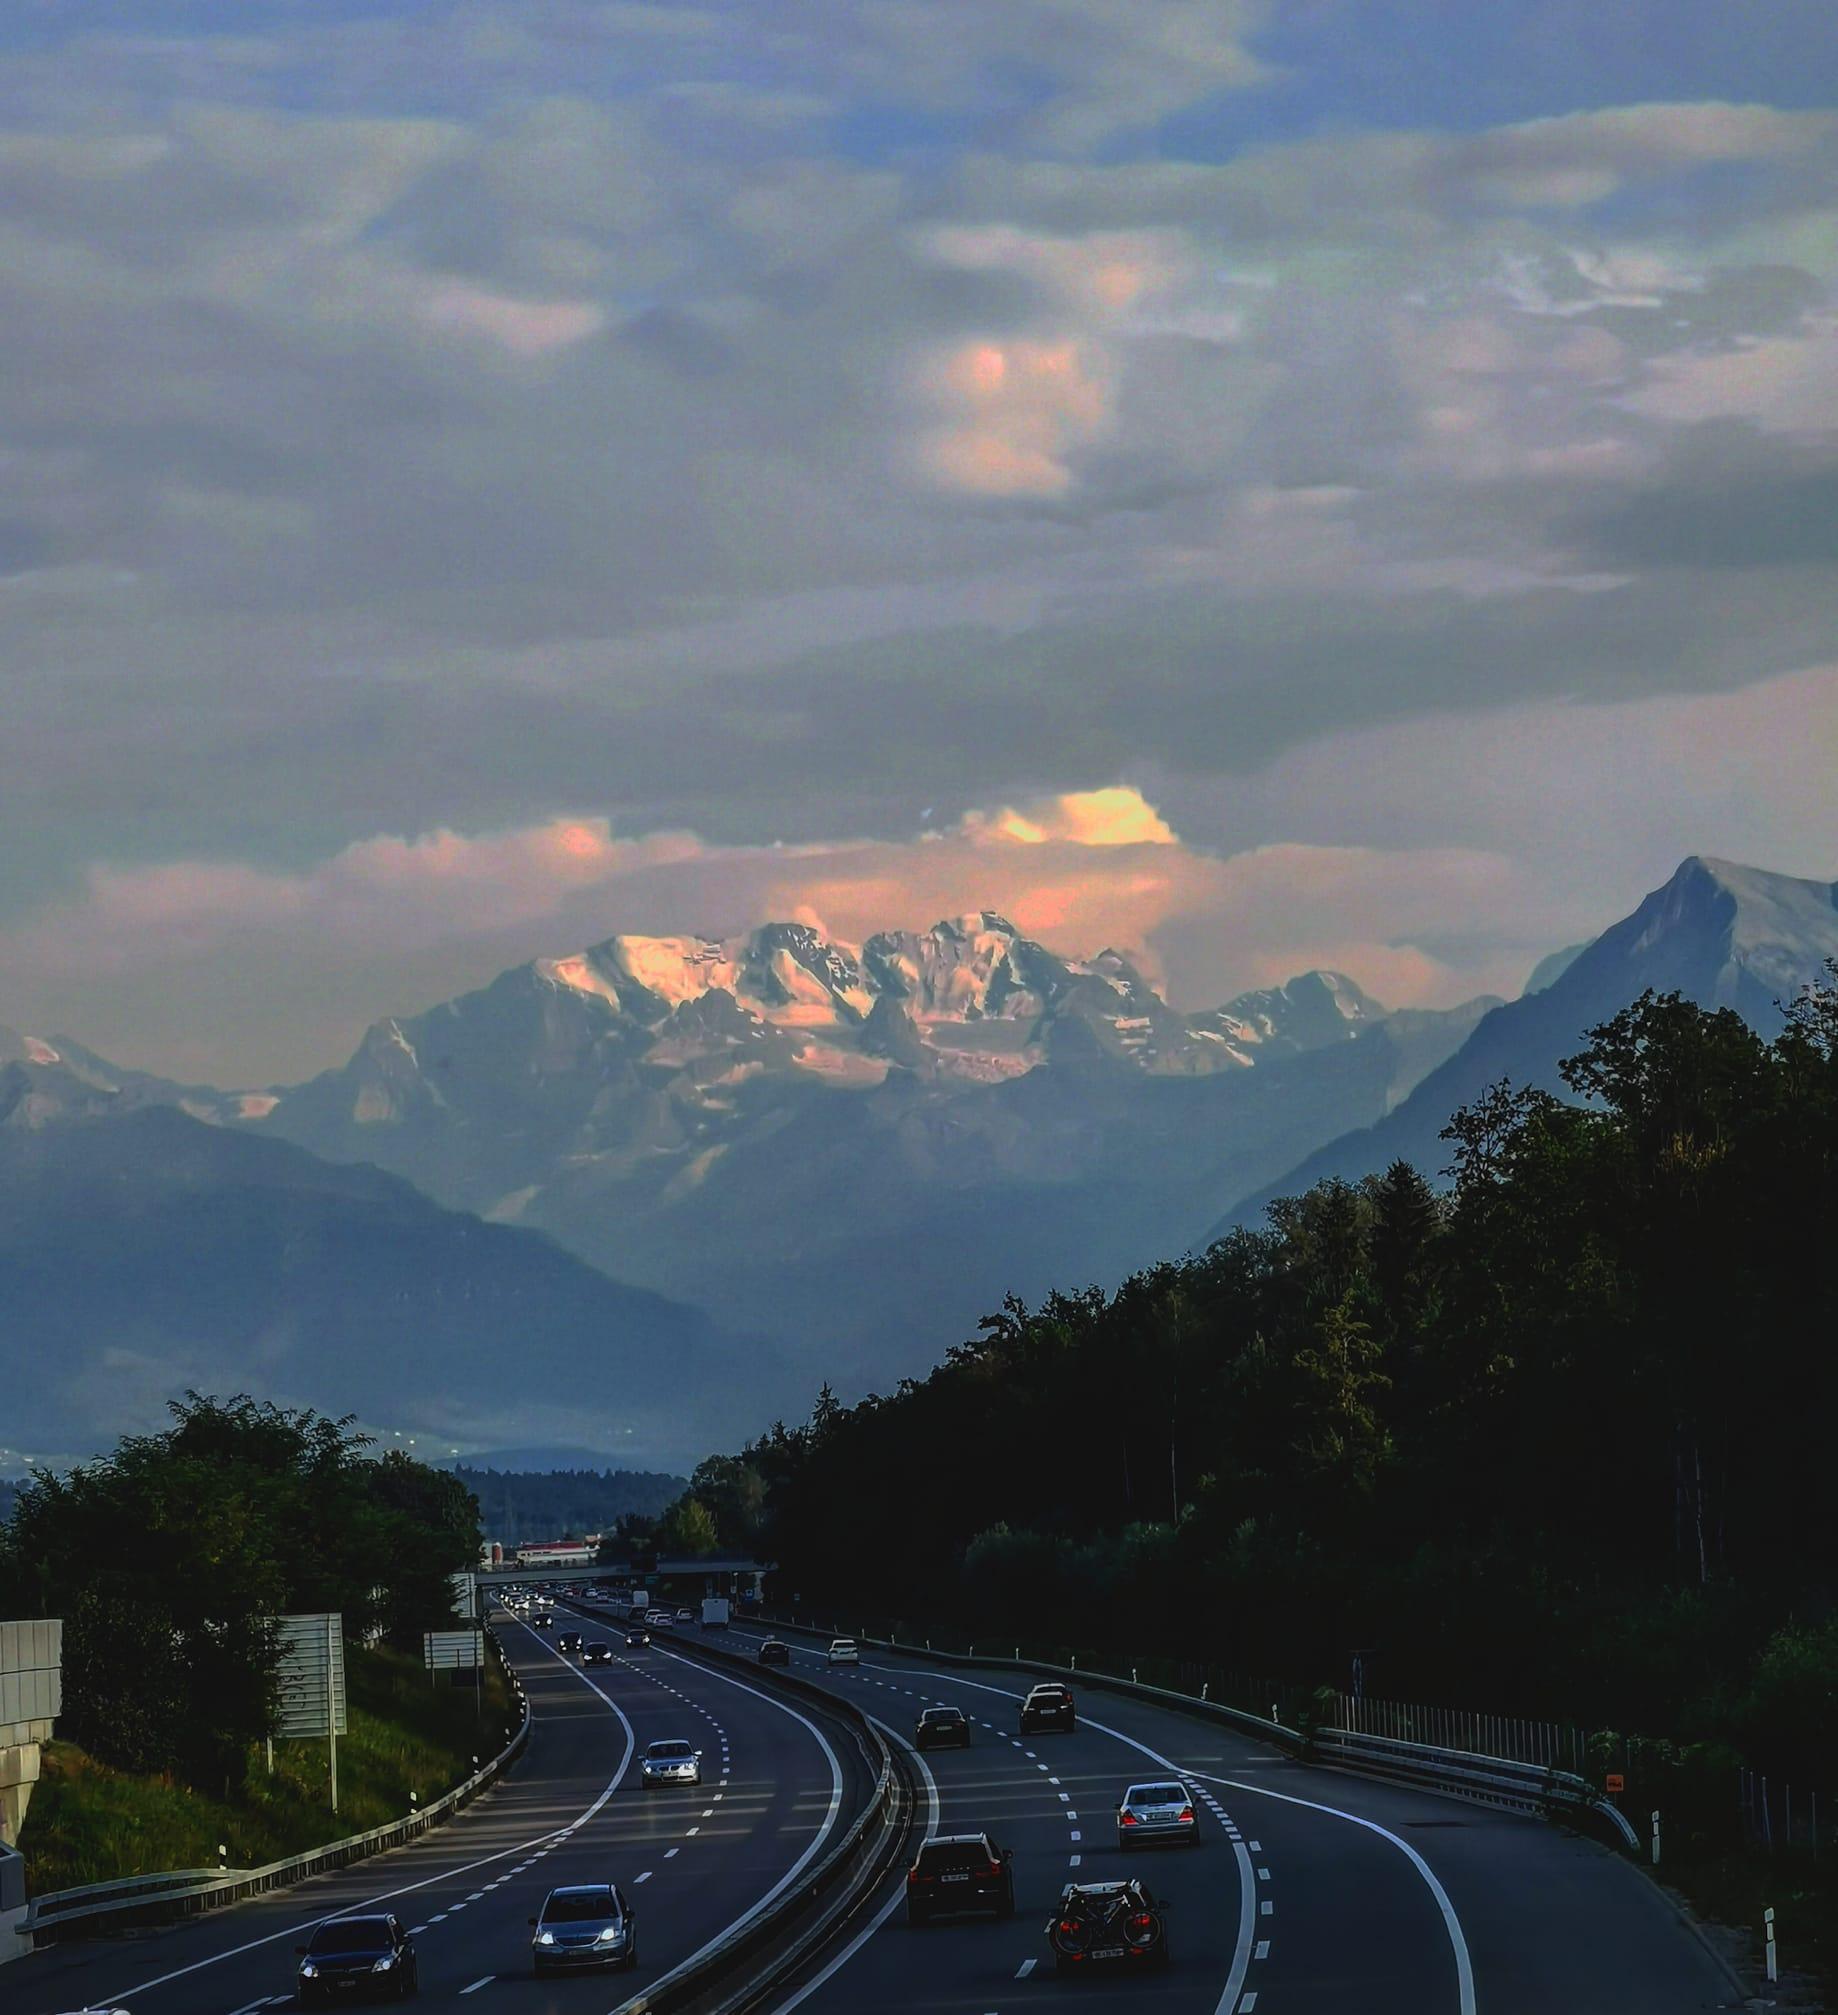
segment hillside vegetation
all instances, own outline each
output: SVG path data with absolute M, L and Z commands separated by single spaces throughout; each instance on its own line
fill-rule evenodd
M 1768 1042 L 1736 1015 L 1650 995 L 1593 1032 L 1563 1071 L 1570 1098 L 1498 1085 L 1448 1126 L 1453 1191 L 1442 1199 L 1406 1164 L 1358 1185 L 1327 1181 L 1196 1256 L 1141 1272 L 1110 1296 L 1093 1289 L 1008 1304 L 927 1378 L 845 1409 L 825 1393 L 810 1421 L 703 1465 L 692 1486 L 722 1534 L 763 1544 L 804 1598 L 1012 1636 L 1204 1660 L 1219 1667 L 1344 1686 L 1357 1649 L 1371 1692 L 1737 1745 L 1755 1766 L 1838 1787 L 1838 1630 L 1830 1620 L 1838 1528 L 1831 1516 L 1830 1454 L 1838 1390 L 1831 1228 L 1838 1214 L 1838 988 L 1808 990 Z

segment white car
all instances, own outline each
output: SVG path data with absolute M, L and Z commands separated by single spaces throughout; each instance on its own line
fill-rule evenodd
M 1136 1846 L 1158 1842 L 1178 1841 L 1191 1847 L 1200 1844 L 1196 1802 L 1186 1785 L 1174 1782 L 1133 1784 L 1126 1792 L 1117 1810 L 1118 1846 L 1124 1852 Z
M 701 1783 L 701 1753 L 685 1739 L 673 1738 L 651 1742 L 641 1762 L 641 1780 L 646 1789 L 678 1784 L 697 1785 Z
M 859 1665 L 859 1647 L 853 1638 L 837 1638 L 832 1641 L 829 1647 L 827 1657 L 829 1666 Z

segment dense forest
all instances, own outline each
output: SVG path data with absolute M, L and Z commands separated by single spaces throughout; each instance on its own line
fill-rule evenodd
M 487 1538 L 500 1541 L 508 1548 L 526 1542 L 550 1541 L 613 1530 L 628 1514 L 648 1518 L 658 1516 L 684 1490 L 684 1478 L 660 1472 L 575 1469 L 550 1472 L 529 1472 L 476 1469 L 462 1463 L 447 1465 L 452 1476 L 477 1500 L 482 1528 Z
M 925 1379 L 845 1408 L 825 1390 L 811 1419 L 699 1468 L 691 1495 L 722 1541 L 765 1547 L 807 1603 L 1085 1646 L 1204 1659 L 1227 1669 L 1344 1686 L 1357 1649 L 1372 1693 L 1740 1744 L 1751 1759 L 1838 1786 L 1833 1429 L 1838 1417 L 1838 986 L 1825 984 L 1791 1005 L 1779 1036 L 1766 1041 L 1734 1014 L 1651 994 L 1594 1032 L 1563 1069 L 1571 1099 L 1501 1085 L 1451 1120 L 1446 1192 L 1403 1163 L 1356 1186 L 1330 1182 L 1271 1208 L 1268 1223 L 1124 1283 L 1003 1307 Z
M 172 1407 L 173 1425 L 161 1433 L 126 1438 L 111 1455 L 60 1474 L 41 1473 L 21 1487 L 12 1518 L 0 1528 L 0 1616 L 64 1618 L 64 1709 L 57 1732 L 102 1761 L 133 1772 L 162 1773 L 220 1796 L 234 1793 L 246 1772 L 251 1747 L 272 1729 L 278 1614 L 341 1611 L 346 1637 L 374 1635 L 419 1652 L 421 1630 L 451 1617 L 450 1575 L 476 1565 L 479 1541 L 475 1502 L 459 1481 L 393 1450 L 376 1459 L 349 1423 L 236 1398 L 225 1401 L 193 1395 Z

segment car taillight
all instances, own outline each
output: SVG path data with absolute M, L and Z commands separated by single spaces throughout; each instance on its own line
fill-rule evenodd
M 1121 1814 L 1121 1824 L 1125 1826 L 1132 1826 L 1140 1823 L 1137 1815 L 1127 1810 Z
M 1191 1822 L 1195 1817 L 1193 1808 L 1189 1805 L 1182 1809 L 1179 1816 L 1182 1822 Z
M 999 1860 L 991 1862 L 988 1866 L 987 1873 L 992 1877 L 1000 1877 L 1003 1872 L 1003 1865 Z
M 1155 1928 L 1155 1919 L 1147 1913 L 1140 1913 L 1129 1919 L 1129 1928 L 1132 1935 L 1138 1938 L 1144 1938 L 1152 1934 Z

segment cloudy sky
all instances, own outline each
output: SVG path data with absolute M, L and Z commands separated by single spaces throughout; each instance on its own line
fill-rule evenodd
M 1538 954 L 1612 920 L 1693 850 L 1831 878 L 1838 845 L 1838 26 L 1819 0 L 378 0 L 15 0 L 0 24 L 0 1022 L 75 1035 L 127 1062 L 240 1084 L 299 1074 L 346 1054 L 364 1023 L 614 930 L 727 930 L 798 912 L 845 936 L 994 904 L 1065 951 L 1138 948 L 1186 1006 L 1329 961 L 1396 1003 L 1515 987 Z

